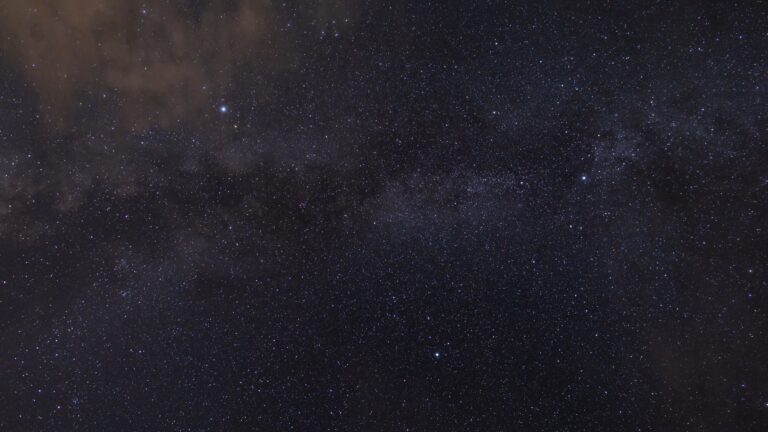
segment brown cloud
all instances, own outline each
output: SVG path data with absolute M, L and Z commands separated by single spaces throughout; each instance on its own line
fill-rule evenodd
M 117 93 L 128 126 L 143 127 L 154 125 L 169 126 L 198 112 L 229 83 L 237 61 L 245 57 L 250 61 L 267 63 L 267 48 L 273 49 L 275 40 L 270 40 L 270 30 L 274 23 L 274 12 L 270 2 L 263 0 L 243 2 L 233 8 L 221 1 L 210 2 L 196 17 L 167 3 L 153 2 L 147 6 L 122 0 L 7 0 L 0 3 L 0 33 L 3 51 L 12 53 L 39 93 L 46 112 L 60 125 L 67 124 L 80 97 L 107 91 Z

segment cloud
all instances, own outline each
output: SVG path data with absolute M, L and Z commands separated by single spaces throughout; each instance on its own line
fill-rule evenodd
M 225 91 L 238 67 L 246 59 L 252 64 L 268 64 L 273 57 L 267 51 L 276 48 L 269 31 L 274 23 L 274 12 L 270 2 L 263 0 L 240 2 L 235 8 L 222 1 L 212 2 L 196 13 L 167 3 L 154 2 L 149 6 L 118 0 L 10 0 L 0 3 L 0 35 L 3 41 L 3 51 L 13 54 L 17 64 L 38 91 L 45 112 L 59 126 L 66 126 L 74 120 L 78 103 L 106 92 L 116 94 L 124 125 L 135 128 L 154 126 L 171 127 L 176 122 L 194 118 L 213 96 Z

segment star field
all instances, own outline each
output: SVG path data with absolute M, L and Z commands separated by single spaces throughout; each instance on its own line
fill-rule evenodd
M 1 0 L 0 4 L 0 431 L 768 431 L 768 4 L 761 2 L 578 1 L 270 1 Z

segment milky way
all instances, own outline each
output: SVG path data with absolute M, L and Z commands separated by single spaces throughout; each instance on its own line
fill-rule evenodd
M 766 431 L 768 427 L 768 18 L 766 2 L 545 1 L 249 1 L 1 0 L 0 5 L 0 431 Z

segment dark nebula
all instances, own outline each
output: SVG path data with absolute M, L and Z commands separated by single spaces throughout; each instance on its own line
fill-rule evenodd
M 0 0 L 0 431 L 768 431 L 768 17 L 766 1 L 559 1 L 153 0 Z

